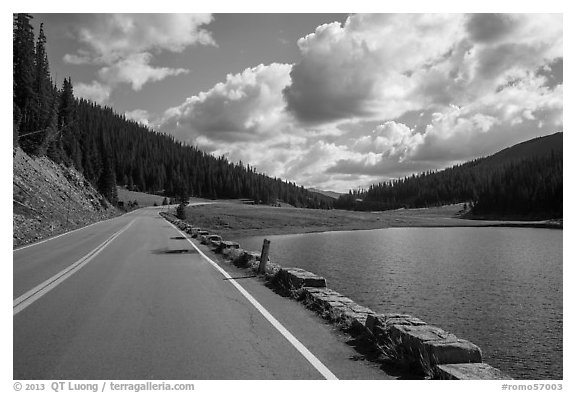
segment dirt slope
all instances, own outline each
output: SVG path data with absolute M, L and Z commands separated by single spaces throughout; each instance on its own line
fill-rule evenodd
M 13 243 L 14 247 L 49 237 L 108 218 L 119 215 L 118 210 L 109 204 L 78 171 L 55 163 L 45 157 L 30 157 L 19 148 L 14 150 L 13 161 Z

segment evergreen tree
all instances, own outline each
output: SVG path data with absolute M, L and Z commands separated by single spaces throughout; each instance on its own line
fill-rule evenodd
M 114 205 L 117 205 L 118 198 L 117 193 L 115 172 L 114 172 L 112 163 L 109 154 L 103 153 L 103 167 L 102 172 L 98 181 L 98 190 L 108 201 Z
M 21 138 L 31 131 L 31 125 L 36 113 L 35 103 L 34 81 L 35 71 L 35 60 L 34 37 L 33 29 L 30 23 L 32 16 L 28 14 L 14 14 L 13 39 L 13 96 L 14 106 L 18 108 L 19 115 L 17 121 L 17 126 L 20 136 L 20 144 L 24 150 L 30 151 L 30 143 L 25 139 Z

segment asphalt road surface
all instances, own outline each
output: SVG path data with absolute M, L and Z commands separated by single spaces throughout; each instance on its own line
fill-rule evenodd
M 345 337 L 297 302 L 275 294 L 257 278 L 240 278 L 247 272 L 225 265 L 209 261 L 173 226 L 158 215 L 159 208 L 145 208 L 13 252 L 13 379 L 179 379 L 183 380 L 226 379 L 392 379 L 371 362 L 351 360 L 359 355 L 346 341 Z

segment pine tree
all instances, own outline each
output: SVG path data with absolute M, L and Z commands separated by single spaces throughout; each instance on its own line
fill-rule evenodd
M 64 79 L 61 92 L 60 91 L 58 114 L 58 127 L 63 128 L 73 123 L 75 114 L 75 101 L 73 92 L 73 88 L 71 78 L 67 78 L 69 79 Z
M 112 163 L 109 154 L 103 152 L 103 165 L 102 172 L 98 181 L 98 190 L 108 201 L 114 205 L 117 205 L 118 199 L 116 184 L 116 178 Z
M 29 137 L 31 141 L 32 147 L 31 152 L 37 155 L 45 155 L 52 140 L 54 139 L 57 128 L 57 108 L 56 99 L 57 89 L 53 86 L 50 75 L 47 53 L 46 52 L 46 37 L 44 33 L 43 24 L 41 24 L 36 44 L 35 52 L 34 71 L 34 81 L 35 117 L 31 123 L 30 128 L 32 132 Z M 59 151 L 55 156 L 58 157 L 61 155 Z M 55 150 L 54 145 L 51 150 Z
M 82 153 L 78 139 L 76 123 L 76 104 L 74 96 L 72 83 L 70 78 L 63 80 L 62 90 L 58 93 L 58 127 L 60 133 L 64 155 L 68 157 L 68 161 L 78 170 L 82 172 Z
M 35 117 L 35 94 L 34 90 L 35 60 L 34 35 L 32 27 L 30 23 L 32 16 L 28 14 L 14 14 L 13 39 L 13 96 L 14 106 L 18 108 L 18 117 L 14 119 L 18 132 L 20 135 L 19 141 L 23 149 L 30 151 L 30 142 L 24 136 L 31 131 L 31 125 L 32 121 Z

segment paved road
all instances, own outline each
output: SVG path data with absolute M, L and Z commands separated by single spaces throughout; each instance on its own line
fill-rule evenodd
M 386 379 L 390 377 L 369 362 L 349 360 L 357 354 L 335 330 L 299 304 L 275 294 L 256 278 L 237 279 L 240 289 L 209 261 L 202 257 L 187 240 L 178 239 L 181 235 L 174 227 L 158 215 L 159 208 L 146 208 L 14 252 L 13 378 L 19 379 L 319 379 L 335 377 L 342 379 Z M 219 265 L 232 276 L 237 277 L 245 273 L 232 267 Z M 192 250 L 186 253 L 179 253 L 174 250 Z

